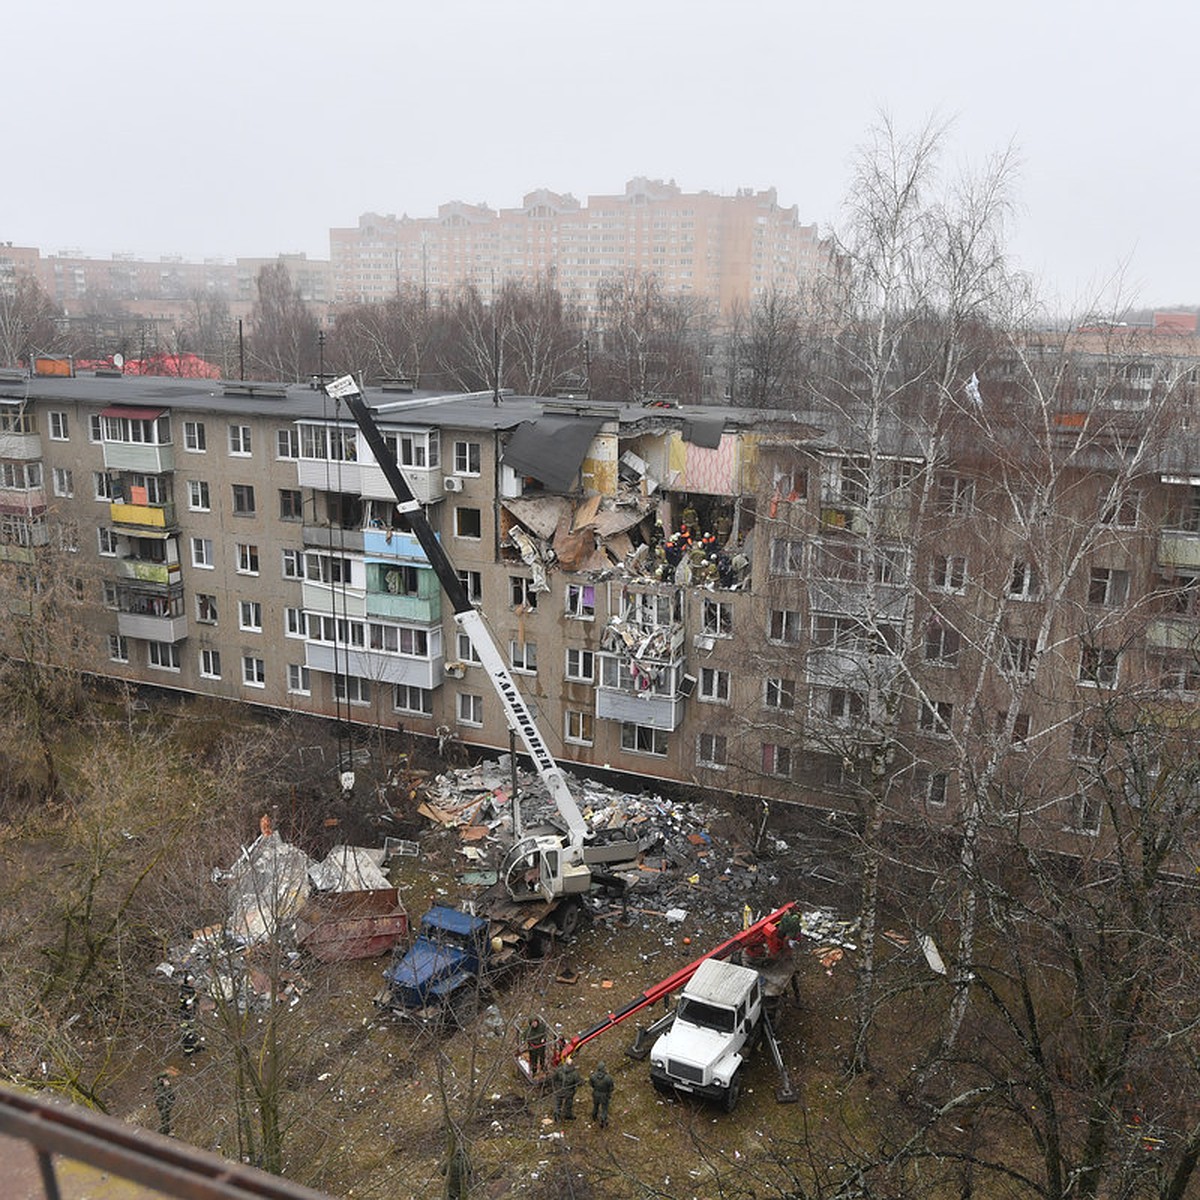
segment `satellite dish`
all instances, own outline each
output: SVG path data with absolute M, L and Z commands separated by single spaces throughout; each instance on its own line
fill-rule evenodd
M 112 356 L 112 361 L 114 366 L 119 369 L 123 368 L 125 361 L 123 354 L 118 352 Z

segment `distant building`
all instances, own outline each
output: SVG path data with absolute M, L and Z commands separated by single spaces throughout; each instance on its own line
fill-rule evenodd
M 340 304 L 385 300 L 403 285 L 415 285 L 435 294 L 464 282 L 476 286 L 486 298 L 508 280 L 530 281 L 549 274 L 567 299 L 591 311 L 595 308 L 598 284 L 607 276 L 628 272 L 653 273 L 668 294 L 711 299 L 725 313 L 774 289 L 793 292 L 818 278 L 830 251 L 814 225 L 801 224 L 797 209 L 779 206 L 775 189 L 725 196 L 710 192 L 684 193 L 676 184 L 637 178 L 628 183 L 623 194 L 590 196 L 584 206 L 573 196 L 540 189 L 527 194 L 520 208 L 498 210 L 455 202 L 441 205 L 435 218 L 364 214 L 356 227 L 330 230 L 334 302 Z

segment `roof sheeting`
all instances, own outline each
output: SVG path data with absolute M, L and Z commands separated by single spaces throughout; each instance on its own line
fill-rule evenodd
M 572 488 L 588 450 L 603 424 L 603 418 L 548 415 L 519 425 L 503 452 L 503 463 L 518 473 L 536 478 L 553 491 L 565 492 Z

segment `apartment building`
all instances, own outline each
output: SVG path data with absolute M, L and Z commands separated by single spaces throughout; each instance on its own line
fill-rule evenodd
M 654 274 L 667 293 L 713 300 L 723 314 L 775 289 L 791 293 L 814 281 L 828 264 L 829 248 L 814 226 L 801 224 L 796 207 L 780 207 L 775 190 L 743 190 L 730 197 L 709 192 L 684 193 L 675 183 L 636 178 L 628 182 L 623 194 L 590 196 L 584 205 L 573 196 L 540 189 L 526 195 L 520 207 L 499 210 L 456 202 L 440 205 L 436 217 L 361 215 L 357 227 L 330 229 L 333 299 L 338 304 L 386 300 L 404 285 L 416 285 L 434 295 L 464 282 L 476 286 L 487 299 L 508 280 L 530 281 L 549 274 L 567 299 L 594 313 L 599 285 L 605 277 L 630 272 Z
M 997 436 L 983 439 L 970 409 L 939 429 L 936 453 L 901 412 L 883 422 L 872 446 L 843 410 L 751 415 L 744 409 L 647 407 L 371 388 L 366 396 L 389 445 L 513 672 L 555 756 L 572 763 L 716 789 L 839 806 L 880 772 L 892 810 L 949 821 L 981 763 L 1007 788 L 1038 793 L 1041 817 L 1055 832 L 1094 838 L 1102 824 L 1086 782 L 1100 754 L 1100 715 L 1114 696 L 1148 693 L 1173 711 L 1200 702 L 1200 471 L 1200 446 L 1177 418 L 1194 399 L 1194 377 L 1148 360 L 1098 403 L 1064 386 L 1045 433 L 1022 443 L 1028 415 L 1007 394 L 1003 367 L 983 384 Z M 111 376 L 34 378 L 0 377 L 0 558 L 18 575 L 49 554 L 75 564 L 88 630 L 89 669 L 114 678 L 506 750 L 509 740 L 502 709 L 367 446 L 344 408 L 313 387 Z

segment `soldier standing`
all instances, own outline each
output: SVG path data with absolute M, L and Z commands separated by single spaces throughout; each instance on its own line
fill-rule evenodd
M 555 1104 L 554 1118 L 570 1121 L 575 1119 L 573 1109 L 575 1094 L 581 1082 L 581 1076 L 572 1059 L 568 1057 L 559 1066 L 553 1076 Z
M 156 1077 L 154 1084 L 154 1098 L 159 1117 L 159 1132 L 164 1135 L 171 1135 L 172 1129 L 172 1117 L 174 1098 L 169 1073 L 163 1072 Z
M 540 1016 L 535 1015 L 529 1021 L 525 1031 L 525 1040 L 528 1052 L 531 1074 L 537 1075 L 545 1070 L 546 1049 L 549 1035 L 548 1027 Z
M 609 1107 L 615 1083 L 613 1078 L 607 1071 L 605 1062 L 601 1061 L 589 1077 L 593 1100 L 592 1119 L 598 1119 L 601 1128 L 607 1127 Z

